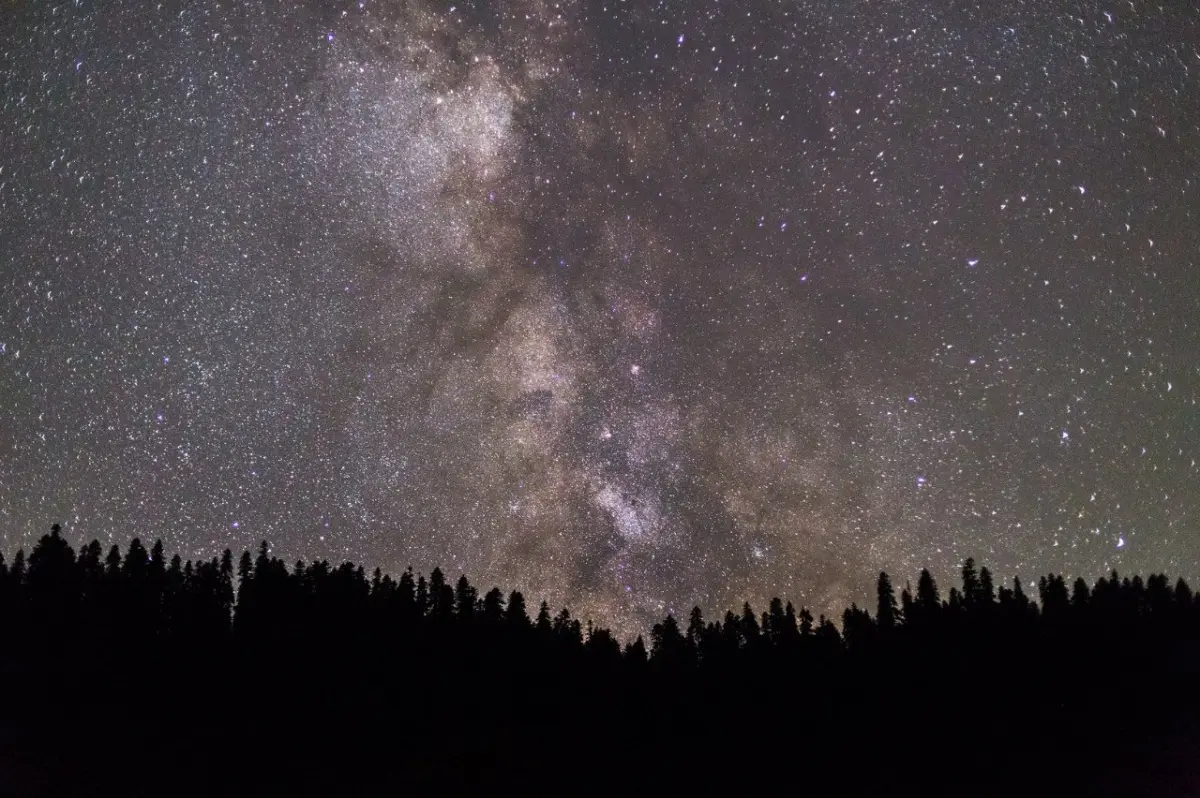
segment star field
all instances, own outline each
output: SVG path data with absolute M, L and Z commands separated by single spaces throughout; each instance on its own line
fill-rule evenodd
M 880 568 L 904 580 L 926 565 L 943 577 L 972 555 L 1001 575 L 1156 570 L 1200 578 L 1200 409 L 1200 271 L 1200 12 L 1192 3 L 1095 2 L 558 2 L 108 3 L 11 4 L 0 13 L 0 528 L 8 554 L 60 521 L 72 540 L 156 538 L 192 557 L 269 541 L 284 558 L 348 558 L 387 570 L 443 568 L 551 600 L 629 634 L 667 611 L 716 610 L 781 594 L 824 613 L 864 598 Z

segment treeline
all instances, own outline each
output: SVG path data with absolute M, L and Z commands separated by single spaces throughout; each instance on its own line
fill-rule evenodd
M 808 775 L 813 788 L 916 789 L 917 774 L 938 759 L 938 779 L 919 784 L 924 795 L 964 787 L 986 794 L 1016 772 L 979 773 L 978 762 L 1018 753 L 1067 788 L 1101 772 L 1111 787 L 1121 779 L 1092 747 L 1097 729 L 1124 730 L 1124 754 L 1157 757 L 1153 779 L 1188 778 L 1160 762 L 1171 741 L 1192 740 L 1200 633 L 1200 602 L 1181 578 L 1107 575 L 1093 583 L 1052 574 L 1040 578 L 1032 599 L 1018 578 L 1003 586 L 969 558 L 945 598 L 927 570 L 897 594 L 889 575 L 879 574 L 874 611 L 851 605 L 840 624 L 776 598 L 760 613 L 749 604 L 709 621 L 697 606 L 684 620 L 668 615 L 644 638 L 622 644 L 610 631 L 543 603 L 532 612 L 519 591 L 479 590 L 464 576 L 368 573 L 352 563 L 283 563 L 267 547 L 197 562 L 167 557 L 161 543 L 104 549 L 96 540 L 75 552 L 56 525 L 30 552 L 0 563 L 0 677 L 13 696 L 0 732 L 11 753 L 0 769 L 23 792 L 69 790 L 102 779 L 110 746 L 144 748 L 150 781 L 119 784 L 125 793 L 197 792 L 337 792 L 389 783 L 529 787 L 585 769 L 588 755 L 651 770 L 659 757 L 717 754 L 753 744 L 755 764 L 658 773 L 670 786 L 709 786 L 728 776 L 741 788 L 783 775 L 797 757 L 869 758 L 873 767 Z M 70 740 L 79 769 L 67 772 L 49 765 L 40 735 Z M 889 721 L 909 728 L 900 736 L 881 728 Z
M 997 589 L 990 571 L 969 559 L 963 564 L 961 587 L 952 587 L 944 599 L 928 569 L 921 572 L 914 591 L 906 584 L 898 598 L 888 573 L 878 575 L 875 613 L 852 604 L 841 614 L 841 629 L 830 619 L 775 597 L 760 615 L 749 604 L 709 622 L 697 606 L 683 622 L 669 614 L 652 628 L 649 647 L 641 636 L 623 647 L 609 630 L 575 618 L 566 607 L 554 613 L 545 601 L 532 616 L 520 591 L 505 594 L 495 586 L 481 596 L 464 574 L 452 586 L 439 567 L 427 577 L 406 569 L 397 579 L 376 569 L 369 578 L 361 565 L 298 561 L 290 567 L 270 553 L 265 540 L 255 554 L 244 550 L 235 565 L 231 549 L 207 561 L 185 561 L 177 554 L 167 561 L 161 540 L 148 549 L 135 537 L 124 554 L 115 544 L 106 553 L 97 540 L 74 552 L 56 524 L 27 557 L 19 550 L 9 566 L 0 553 L 0 620 L 25 649 L 42 645 L 56 648 L 83 643 L 103 649 L 173 643 L 209 646 L 231 640 L 250 648 L 267 648 L 300 637 L 340 639 L 443 627 L 524 638 L 531 646 L 536 640 L 603 661 L 623 660 L 633 668 L 649 663 L 659 670 L 726 667 L 743 657 L 806 655 L 823 658 L 916 638 L 929 645 L 942 636 L 954 637 L 1077 630 L 1118 637 L 1150 631 L 1188 638 L 1200 633 L 1200 601 L 1181 577 L 1173 583 L 1163 574 L 1119 578 L 1116 571 L 1090 585 L 1081 576 L 1068 585 L 1063 575 L 1043 575 L 1037 585 L 1038 600 L 1031 600 L 1019 578 Z

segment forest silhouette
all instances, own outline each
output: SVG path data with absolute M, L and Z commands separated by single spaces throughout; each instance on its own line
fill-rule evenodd
M 648 634 L 623 644 L 610 631 L 543 604 L 531 610 L 520 591 L 482 593 L 463 576 L 366 573 L 360 565 L 319 562 L 284 564 L 268 548 L 187 563 L 135 538 L 124 551 L 92 542 L 75 551 L 56 525 L 31 551 L 0 562 L 0 671 L 6 696 L 0 714 L 0 793 L 7 795 L 400 795 L 433 790 L 444 793 L 586 794 L 615 788 L 633 794 L 780 792 L 799 795 L 886 794 L 1185 794 L 1200 787 L 1197 676 L 1200 648 L 1200 601 L 1181 578 L 1107 575 L 1092 583 L 1049 573 L 1027 591 L 1018 578 L 1003 586 L 971 559 L 944 598 L 928 570 L 897 592 L 887 573 L 879 574 L 874 612 L 852 604 L 836 622 L 775 597 L 761 613 L 747 604 L 709 620 L 695 607 L 685 619 L 667 615 Z

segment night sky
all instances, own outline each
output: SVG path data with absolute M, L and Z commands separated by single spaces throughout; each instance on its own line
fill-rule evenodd
M 867 598 L 880 568 L 901 585 L 925 565 L 946 582 L 972 554 L 1004 580 L 1058 571 L 1095 577 L 1111 569 L 1200 577 L 1200 11 L 1194 2 L 901 1 L 703 2 L 72 2 L 6 3 L 0 13 L 0 537 L 8 557 L 60 521 L 71 541 L 157 539 L 188 557 L 270 543 L 283 559 L 349 559 L 396 573 L 410 564 L 524 591 L 631 633 L 667 611 L 718 610 L 779 594 L 824 613 Z

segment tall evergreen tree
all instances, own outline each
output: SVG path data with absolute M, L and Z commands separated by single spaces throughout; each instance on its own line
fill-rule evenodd
M 855 602 L 843 612 L 843 621 L 842 634 L 847 648 L 852 650 L 864 648 L 870 644 L 874 636 L 875 622 L 867 611 L 857 607 Z
M 244 550 L 240 558 L 238 567 L 239 587 L 244 587 L 253 577 L 253 561 L 249 550 Z
M 652 630 L 651 661 L 666 668 L 677 668 L 683 665 L 687 658 L 687 644 L 676 620 L 673 615 L 668 614 L 662 622 L 655 624 Z
M 465 574 L 460 576 L 455 588 L 455 613 L 461 619 L 468 620 L 473 618 L 478 595 L 476 589 L 472 587 Z
M 553 627 L 551 617 L 551 611 L 548 602 L 543 600 L 540 605 L 538 614 L 535 621 L 535 629 L 539 635 L 544 638 L 548 638 L 553 632 Z
M 800 626 L 799 630 L 801 637 L 806 638 L 813 634 L 814 624 L 814 619 L 812 614 L 806 607 L 802 607 L 800 614 Z
M 454 611 L 453 591 L 446 582 L 444 574 L 439 567 L 435 567 L 430 573 L 428 586 L 430 607 L 430 617 L 442 620 L 450 618 Z
M 922 569 L 918 581 L 916 601 L 916 607 L 921 617 L 932 618 L 941 607 L 942 602 L 936 583 L 928 569 Z
M 886 572 L 880 572 L 877 582 L 877 624 L 881 630 L 891 630 L 896 626 L 897 604 L 890 578 Z
M 978 591 L 975 603 L 982 607 L 989 608 L 996 602 L 996 595 L 992 575 L 989 569 L 985 567 L 981 567 L 979 572 Z
M 491 623 L 498 623 L 502 621 L 504 617 L 505 605 L 504 597 L 502 592 L 498 587 L 494 587 L 485 594 L 482 603 L 482 615 L 484 619 Z
M 415 592 L 415 609 L 418 617 L 423 617 L 429 613 L 429 591 L 427 582 L 424 575 L 420 575 L 417 580 Z
M 795 646 L 799 639 L 798 619 L 795 608 L 791 601 L 787 601 L 785 608 L 781 638 L 782 643 L 787 649 Z
M 964 605 L 968 606 L 972 606 L 977 603 L 980 592 L 980 584 L 975 562 L 973 558 L 968 557 L 964 562 L 962 569 L 962 586 L 961 599 Z
M 1090 592 L 1087 583 L 1082 577 L 1078 577 L 1073 584 L 1071 599 L 1071 606 L 1078 611 L 1085 610 L 1089 605 Z
M 693 658 L 698 659 L 705 639 L 706 628 L 700 606 L 694 606 L 690 613 L 686 636 L 687 643 L 690 654 Z
M 632 643 L 627 644 L 624 650 L 624 660 L 635 667 L 640 667 L 645 665 L 648 660 L 647 650 L 642 636 L 638 635 Z
M 836 626 L 822 614 L 819 618 L 818 625 L 815 635 L 816 640 L 822 653 L 829 656 L 841 649 L 842 638 Z
M 732 610 L 727 610 L 721 626 L 721 637 L 723 649 L 731 653 L 736 652 L 743 644 L 740 619 Z
M 410 621 L 416 613 L 416 583 L 412 567 L 408 566 L 401 575 L 397 583 L 395 600 L 401 621 Z
M 784 632 L 785 620 L 785 612 L 782 599 L 774 596 L 769 602 L 768 609 L 763 616 L 762 630 L 771 643 L 777 646 L 781 644 Z
M 748 648 L 754 648 L 760 643 L 760 628 L 758 620 L 750 604 L 747 601 L 743 606 L 743 610 L 739 625 L 739 632 L 741 639 L 742 646 Z
M 527 613 L 525 599 L 523 595 L 520 591 L 512 591 L 509 596 L 508 602 L 505 611 L 505 622 L 510 626 L 516 629 L 523 630 L 529 629 L 530 621 Z
M 1193 602 L 1193 597 L 1191 589 L 1185 580 L 1182 577 L 1177 580 L 1174 591 L 1174 598 L 1177 607 L 1184 608 L 1190 608 Z

